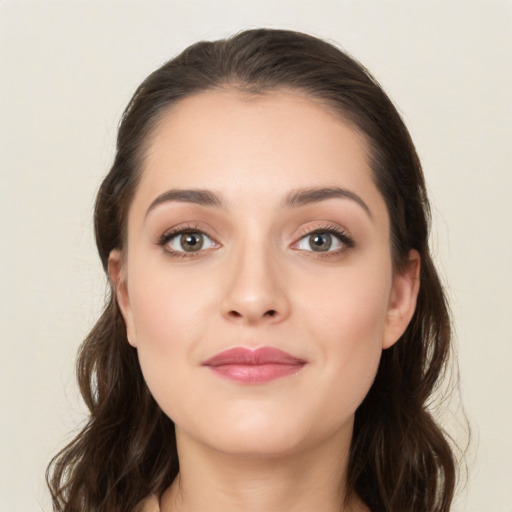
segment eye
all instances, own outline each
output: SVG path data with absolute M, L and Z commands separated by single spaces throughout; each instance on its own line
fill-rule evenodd
M 197 253 L 203 250 L 219 247 L 217 243 L 204 233 L 200 231 L 194 231 L 188 230 L 186 231 L 181 231 L 168 233 L 163 235 L 159 242 L 162 247 L 170 253 L 180 253 L 180 255 L 185 255 L 185 253 Z
M 346 233 L 331 228 L 328 230 L 316 230 L 302 237 L 297 243 L 296 248 L 300 250 L 320 253 L 333 252 L 340 252 L 354 245 L 352 240 Z

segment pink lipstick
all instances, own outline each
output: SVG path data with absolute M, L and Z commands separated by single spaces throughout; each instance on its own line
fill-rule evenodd
M 270 347 L 263 347 L 253 350 L 242 347 L 238 347 L 221 352 L 204 362 L 203 366 L 209 367 L 213 371 L 223 377 L 236 381 L 244 383 L 261 383 L 268 382 L 289 375 L 297 373 L 305 366 L 307 362 L 278 349 Z

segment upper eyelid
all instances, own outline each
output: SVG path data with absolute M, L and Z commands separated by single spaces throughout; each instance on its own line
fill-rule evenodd
M 325 221 L 320 225 L 301 227 L 296 235 L 296 239 L 300 239 L 313 233 L 322 232 L 328 232 L 336 234 L 342 234 L 348 238 L 353 238 L 349 230 L 336 223 L 332 223 Z
M 167 238 L 175 236 L 186 233 L 200 233 L 207 236 L 213 240 L 217 243 L 221 243 L 218 240 L 219 238 L 215 231 L 211 228 L 208 228 L 196 223 L 180 223 L 166 230 L 157 238 L 160 239 Z

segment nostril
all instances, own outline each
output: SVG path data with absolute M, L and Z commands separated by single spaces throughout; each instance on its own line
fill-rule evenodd
M 232 319 L 241 319 L 245 317 L 248 321 L 252 322 L 258 319 L 269 318 L 273 318 L 278 316 L 277 310 L 272 309 L 264 312 L 261 316 L 255 312 L 249 312 L 246 314 L 240 312 L 236 310 L 231 310 L 226 314 Z

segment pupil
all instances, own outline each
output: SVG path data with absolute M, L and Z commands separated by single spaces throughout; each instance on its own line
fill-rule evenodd
M 181 244 L 182 248 L 186 251 L 196 251 L 200 250 L 203 244 L 203 239 L 202 235 L 197 233 L 191 234 L 186 234 L 182 236 L 181 240 Z
M 317 251 L 327 251 L 331 247 L 332 241 L 331 235 L 328 233 L 318 233 L 313 235 L 311 239 L 311 244 L 313 249 Z

